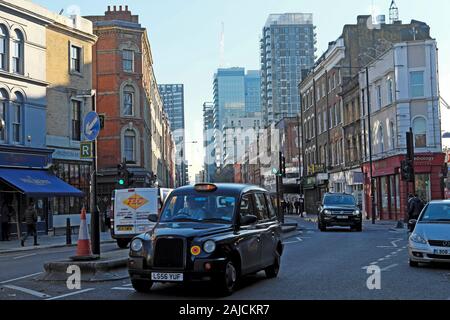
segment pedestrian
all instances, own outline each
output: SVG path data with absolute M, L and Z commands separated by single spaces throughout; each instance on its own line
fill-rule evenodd
M 25 211 L 25 220 L 27 227 L 27 233 L 25 237 L 21 240 L 21 246 L 23 247 L 25 246 L 25 242 L 29 235 L 33 235 L 34 241 L 34 246 L 40 246 L 37 242 L 37 212 L 34 206 L 34 201 L 30 200 L 29 204 L 26 210 Z
M 291 201 L 288 201 L 288 213 L 290 216 L 293 212 L 293 205 Z
M 10 241 L 9 236 L 9 227 L 10 219 L 14 213 L 14 210 L 10 204 L 5 199 L 0 209 L 1 230 L 2 234 L 2 241 Z
M 300 215 L 300 203 L 299 199 L 296 199 L 295 203 L 294 203 L 296 214 L 296 215 Z

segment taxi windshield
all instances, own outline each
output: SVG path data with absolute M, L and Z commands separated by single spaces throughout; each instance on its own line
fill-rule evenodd
M 192 222 L 215 223 L 222 223 L 231 224 L 235 209 L 237 199 L 233 196 L 202 193 L 191 193 L 193 194 L 181 195 L 176 195 L 170 196 L 161 215 L 160 222 Z
M 355 199 L 353 196 L 349 195 L 329 195 L 324 197 L 324 204 L 330 206 L 335 205 L 354 206 L 355 204 Z

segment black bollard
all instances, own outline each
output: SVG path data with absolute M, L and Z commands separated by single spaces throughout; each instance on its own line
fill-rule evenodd
M 66 223 L 66 245 L 71 245 L 72 243 L 71 232 L 72 234 L 71 227 L 70 218 L 67 218 Z

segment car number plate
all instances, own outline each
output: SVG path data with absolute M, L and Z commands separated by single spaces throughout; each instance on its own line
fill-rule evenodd
M 435 249 L 434 252 L 435 255 L 450 255 L 450 250 L 448 249 Z
M 133 226 L 118 226 L 117 229 L 119 231 L 131 231 L 133 230 Z
M 348 219 L 348 216 L 337 216 L 338 219 Z
M 151 276 L 152 280 L 155 281 L 162 281 L 175 282 L 179 282 L 183 281 L 183 274 L 181 273 L 161 273 L 153 272 Z

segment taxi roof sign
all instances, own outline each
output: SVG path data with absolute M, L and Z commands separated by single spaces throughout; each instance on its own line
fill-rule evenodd
M 202 183 L 200 184 L 196 184 L 194 187 L 196 191 L 205 192 L 212 192 L 216 190 L 217 190 L 217 186 L 215 184 L 207 183 Z

